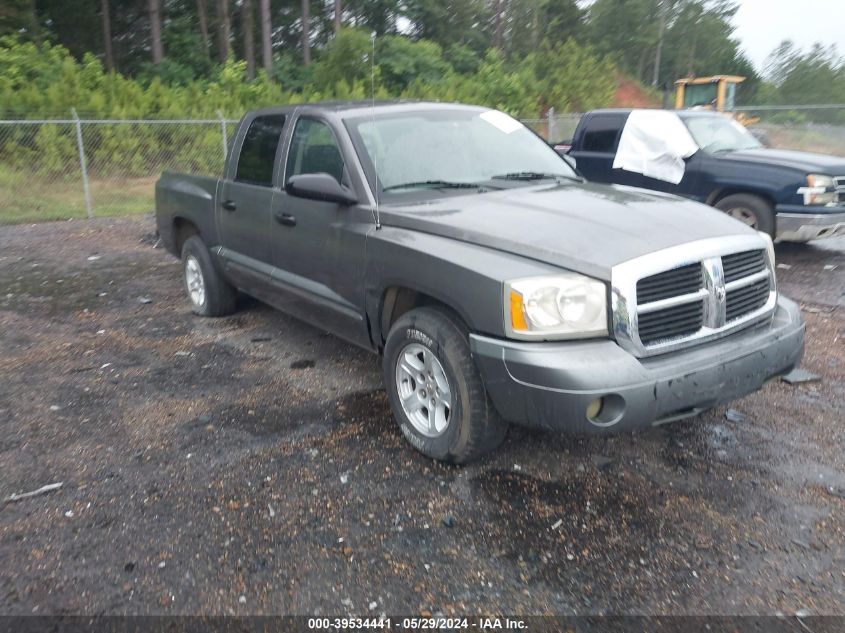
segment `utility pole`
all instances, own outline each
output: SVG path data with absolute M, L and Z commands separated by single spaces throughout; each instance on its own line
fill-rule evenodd
M 501 52 L 504 50 L 504 24 L 505 0 L 496 0 L 496 4 L 494 20 L 494 39 L 493 46 Z
M 262 59 L 264 68 L 268 75 L 271 75 L 273 67 L 271 34 L 272 30 L 270 4 L 270 0 L 260 0 L 260 13 L 262 46 Z
M 217 29 L 218 51 L 220 62 L 224 63 L 228 60 L 230 49 L 230 38 L 231 24 L 228 5 L 228 0 L 217 0 L 217 16 L 218 22 Z
M 163 61 L 164 53 L 162 41 L 161 22 L 161 11 L 160 0 L 148 0 L 148 12 L 150 23 L 151 47 L 153 63 L 158 66 Z
M 104 48 L 104 59 L 107 70 L 113 73 L 116 69 L 113 52 L 111 29 L 111 24 L 109 0 L 101 0 L 101 12 Z
M 203 49 L 203 53 L 205 57 L 210 59 L 209 46 L 208 16 L 206 6 L 206 0 L 196 0 L 197 12 L 200 32 Z
M 660 69 L 662 56 L 662 50 L 664 39 L 666 23 L 666 19 L 667 9 L 666 4 L 669 0 L 658 0 L 659 22 L 658 41 L 655 56 L 654 69 L 652 83 L 654 87 L 658 86 Z
M 247 64 L 247 76 L 249 80 L 254 79 L 255 75 L 254 26 L 252 0 L 243 0 L 241 7 L 241 24 L 243 33 L 244 49 L 244 58 Z
M 309 0 L 301 0 L 302 37 L 303 55 L 303 63 L 306 67 L 310 65 L 311 58 L 310 49 L 310 4 Z

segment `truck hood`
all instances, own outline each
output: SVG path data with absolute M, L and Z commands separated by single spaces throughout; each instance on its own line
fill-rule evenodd
M 615 265 L 652 252 L 701 239 L 753 233 L 753 229 L 708 206 L 666 194 L 658 194 L 630 187 L 569 183 L 563 184 L 529 186 L 488 193 L 454 196 L 412 205 L 382 206 L 380 212 L 382 224 L 437 235 L 507 252 L 608 281 Z
M 736 160 L 774 166 L 792 168 L 802 172 L 812 172 L 825 174 L 833 176 L 845 176 L 845 158 L 842 157 L 799 151 L 770 149 L 763 148 L 759 149 L 743 150 L 719 154 L 720 157 Z

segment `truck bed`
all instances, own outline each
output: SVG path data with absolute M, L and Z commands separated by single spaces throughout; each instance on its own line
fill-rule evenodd
M 200 231 L 206 244 L 210 246 L 218 243 L 214 209 L 216 193 L 220 182 L 219 178 L 171 172 L 165 172 L 157 182 L 155 189 L 156 211 L 156 223 L 159 234 L 166 249 L 178 256 L 174 227 L 179 225 L 178 219 L 194 224 Z

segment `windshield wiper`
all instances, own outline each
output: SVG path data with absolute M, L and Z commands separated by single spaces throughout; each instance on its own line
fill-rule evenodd
M 384 191 L 408 188 L 420 188 L 424 187 L 450 189 L 481 189 L 481 185 L 468 182 L 453 182 L 441 180 L 427 180 L 425 181 L 420 181 L 404 183 L 393 185 L 383 188 Z
M 491 179 L 511 180 L 530 181 L 547 179 L 572 178 L 562 174 L 557 174 L 528 171 L 522 171 L 496 175 L 492 175 Z

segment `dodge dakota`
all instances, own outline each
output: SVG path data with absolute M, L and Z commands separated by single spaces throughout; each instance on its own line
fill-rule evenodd
M 780 240 L 801 242 L 845 234 L 845 158 L 806 152 L 766 148 L 742 125 L 720 113 L 699 110 L 675 111 L 614 109 L 589 112 L 581 119 L 571 142 L 557 147 L 576 159 L 579 170 L 589 181 L 623 184 L 676 194 L 711 205 Z M 678 168 L 665 169 L 673 160 Z
M 769 236 L 699 203 L 628 187 L 588 183 L 535 134 L 504 113 L 479 107 L 426 103 L 330 103 L 265 109 L 248 113 L 238 126 L 221 179 L 165 173 L 156 184 L 156 226 L 166 248 L 181 259 L 189 306 L 200 316 L 231 314 L 241 291 L 380 355 L 387 397 L 402 433 L 415 448 L 432 458 L 462 464 L 497 447 L 511 423 L 582 433 L 625 430 L 682 419 L 746 394 L 797 365 L 803 353 L 804 325 L 797 305 L 777 293 L 773 245 Z

